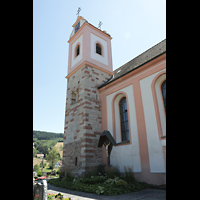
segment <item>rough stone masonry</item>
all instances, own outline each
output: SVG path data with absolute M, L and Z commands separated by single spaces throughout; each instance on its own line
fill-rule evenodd
M 71 170 L 73 175 L 78 176 L 83 175 L 90 167 L 95 166 L 102 163 L 102 149 L 97 147 L 98 143 L 99 137 L 102 131 L 101 114 L 101 103 L 99 99 L 98 86 L 102 84 L 107 81 L 110 77 L 110 75 L 102 71 L 88 65 L 85 65 L 69 77 L 67 85 L 67 94 L 65 114 L 64 142 L 63 155 L 63 168 Z

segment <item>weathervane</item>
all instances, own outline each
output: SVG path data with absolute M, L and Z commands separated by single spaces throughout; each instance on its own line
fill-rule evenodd
M 100 21 L 99 20 L 98 28 L 102 29 L 101 28 L 101 25 L 104 24 Z
M 81 10 L 80 6 L 79 8 L 78 6 L 77 14 L 75 14 L 79 16 L 79 14 Z

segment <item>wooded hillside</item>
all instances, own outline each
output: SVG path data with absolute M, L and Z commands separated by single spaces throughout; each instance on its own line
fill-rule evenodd
M 62 143 L 63 141 L 64 134 L 62 133 L 57 133 L 41 131 L 37 131 L 33 130 L 33 157 L 36 157 L 37 154 L 44 154 L 44 157 L 46 157 L 52 149 L 57 143 Z M 59 157 L 61 156 L 59 152 L 61 151 L 58 151 Z M 57 148 L 60 148 L 61 144 L 57 144 L 60 146 Z
M 59 138 L 60 143 L 62 141 L 63 141 L 64 134 L 62 133 L 55 133 L 51 132 L 39 131 L 33 130 L 33 142 L 35 142 L 37 140 L 51 140 Z

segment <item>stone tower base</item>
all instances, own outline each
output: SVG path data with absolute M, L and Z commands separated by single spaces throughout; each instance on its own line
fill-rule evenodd
M 63 155 L 63 167 L 66 168 L 71 169 L 73 175 L 83 175 L 90 167 L 99 165 L 103 163 L 102 148 L 97 147 L 99 138 L 101 134 L 102 130 L 101 102 L 99 98 L 98 87 L 101 84 L 107 81 L 110 77 L 107 73 L 95 68 L 88 65 L 84 65 L 68 79 L 68 83 L 66 104 L 65 119 L 64 144 Z

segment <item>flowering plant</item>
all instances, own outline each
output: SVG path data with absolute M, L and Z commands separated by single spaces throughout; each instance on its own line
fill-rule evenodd
M 37 194 L 36 196 L 35 194 L 34 200 L 38 200 L 39 198 L 39 194 Z
M 47 193 L 47 200 L 53 200 L 55 198 L 55 199 L 60 200 L 71 200 L 71 198 L 63 198 L 63 195 L 61 193 L 55 194 L 57 195 L 53 194 Z M 53 197 L 54 197 L 54 198 L 53 198 Z
M 63 196 L 60 192 L 54 196 L 56 197 L 54 198 L 62 200 Z

